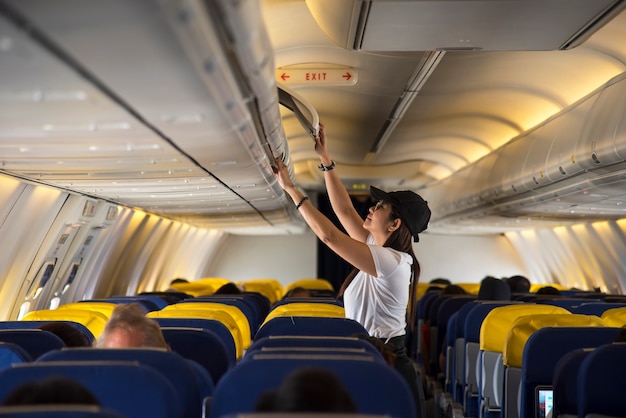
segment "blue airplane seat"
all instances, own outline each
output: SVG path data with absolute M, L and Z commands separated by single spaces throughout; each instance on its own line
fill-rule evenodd
M 160 326 L 162 330 L 165 328 L 195 328 L 208 330 L 216 334 L 224 344 L 227 350 L 229 362 L 229 367 L 233 367 L 236 363 L 237 356 L 235 341 L 233 336 L 227 326 L 217 320 L 201 318 L 153 318 Z
M 20 364 L 0 371 L 0 399 L 5 399 L 14 388 L 25 383 L 45 379 L 56 376 L 62 376 L 75 380 L 85 386 L 99 401 L 102 407 L 112 410 L 128 418 L 179 418 L 182 405 L 179 396 L 171 383 L 160 373 L 151 367 L 142 365 L 137 362 L 91 361 L 79 362 L 37 362 Z
M 439 370 L 439 357 L 446 337 L 448 321 L 453 314 L 466 304 L 476 299 L 476 295 L 452 295 L 448 297 L 442 297 L 431 323 L 431 347 L 432 347 L 430 359 L 431 365 L 431 374 L 436 376 L 438 372 L 445 372 L 445 370 Z M 433 334 L 432 327 L 437 328 Z
M 6 329 L 0 330 L 0 342 L 7 342 L 15 344 L 21 347 L 34 359 L 36 359 L 47 352 L 65 347 L 65 343 L 56 335 L 51 332 L 32 328 L 34 329 Z
M 597 347 L 609 343 L 619 334 L 620 328 L 604 327 L 545 327 L 534 332 L 528 339 L 524 348 L 522 363 L 522 374 L 520 402 L 520 417 L 533 416 L 538 401 L 536 391 L 539 386 L 551 386 L 556 363 L 567 353 L 576 349 Z
M 572 309 L 574 309 L 585 303 L 594 302 L 594 300 L 590 299 L 576 298 L 538 298 L 533 302 L 539 304 L 545 304 L 562 307 L 572 312 Z M 601 302 L 598 298 L 595 302 Z
M 480 329 L 483 321 L 490 311 L 498 307 L 518 303 L 514 301 L 484 301 L 479 303 L 467 313 L 464 332 L 465 336 L 465 369 L 463 375 L 463 409 L 465 416 L 476 417 L 479 413 L 479 397 L 478 368 L 477 362 L 479 358 Z
M 263 319 L 259 317 L 260 313 L 256 311 L 257 307 L 240 295 L 207 295 L 190 299 L 186 299 L 177 303 L 181 304 L 206 302 L 209 303 L 217 303 L 237 307 L 245 316 L 249 325 L 250 331 L 250 335 L 253 337 Z
M 110 297 L 94 299 L 90 299 L 79 301 L 82 302 L 101 302 L 118 304 L 127 303 L 135 303 L 140 305 L 148 312 L 159 310 L 168 305 L 161 299 L 161 303 L 157 303 L 153 300 L 145 296 L 112 296 Z
M 0 406 L 0 418 L 126 418 L 116 412 L 93 405 L 21 405 L 19 406 Z
M 6 321 L 0 321 L 0 329 L 31 329 L 40 327 L 42 325 L 52 322 L 63 322 L 68 324 L 79 330 L 82 334 L 83 333 L 90 343 L 93 343 L 95 340 L 93 333 L 84 325 L 78 322 L 69 320 L 65 321 L 55 320 L 8 320 Z
M 468 313 L 478 304 L 482 301 L 474 300 L 460 307 L 458 312 L 454 333 L 455 343 L 455 350 L 453 392 L 453 398 L 456 403 L 463 404 L 463 382 L 465 370 L 465 323 Z
M 569 352 L 555 363 L 552 379 L 553 395 L 553 417 L 556 418 L 578 418 L 578 373 L 583 360 L 595 349 L 589 348 L 576 349 Z
M 218 335 L 211 331 L 199 328 L 169 327 L 162 327 L 161 329 L 166 342 L 173 351 L 188 359 L 195 361 L 207 371 L 215 383 L 230 369 L 231 363 L 226 345 Z
M 17 344 L 4 342 L 0 342 L 0 369 L 10 367 L 14 364 L 17 364 L 34 361 L 33 360 L 29 353 Z
M 359 413 L 368 414 L 383 414 L 401 418 L 413 418 L 417 416 L 414 398 L 406 382 L 398 372 L 388 365 L 372 359 L 369 355 L 350 356 L 338 355 L 312 355 L 293 355 L 281 358 L 273 355 L 257 354 L 254 361 L 243 361 L 225 375 L 217 386 L 211 404 L 211 417 L 220 417 L 228 414 L 252 412 L 259 397 L 265 390 L 277 388 L 288 374 L 301 367 L 317 367 L 330 369 L 336 374 L 350 394 L 357 407 Z
M 186 359 L 174 352 L 161 349 L 143 348 L 123 348 L 119 349 L 101 348 L 93 348 L 70 348 L 52 351 L 40 357 L 36 362 L 41 363 L 47 362 L 70 361 L 75 363 L 95 361 L 133 361 L 154 369 L 170 381 L 183 405 L 181 417 L 190 418 L 196 418 L 201 415 L 202 406 L 205 398 L 212 396 L 213 389 L 211 384 L 211 393 L 201 392 L 201 387 L 197 382 L 200 377 Z
M 577 392 L 579 417 L 612 417 L 621 418 L 626 417 L 626 397 L 624 393 L 626 374 L 626 343 L 615 343 L 601 346 L 597 348 L 582 361 L 578 374 L 578 387 Z
M 618 303 L 596 302 L 586 302 L 576 307 L 571 309 L 572 314 L 577 314 L 593 315 L 601 317 L 604 312 L 609 309 L 619 308 L 626 307 L 626 303 Z
M 285 316 L 273 318 L 260 327 L 255 336 L 254 340 L 276 335 L 297 335 L 301 336 L 306 335 L 329 336 L 351 336 L 358 333 L 363 333 L 368 334 L 367 330 L 357 321 L 347 318 L 325 317 L 318 317 Z
M 353 336 L 341 337 L 325 336 L 321 337 L 313 336 L 271 336 L 255 340 L 248 349 L 242 360 L 250 359 L 255 354 L 299 353 L 301 354 L 307 352 L 325 354 L 331 353 L 340 354 L 368 354 L 380 361 L 385 362 L 381 352 L 370 342 Z

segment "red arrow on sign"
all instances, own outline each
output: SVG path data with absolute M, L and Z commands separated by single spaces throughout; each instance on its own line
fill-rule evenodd
M 346 74 L 341 77 L 345 78 L 346 80 L 350 80 L 352 78 L 351 74 L 347 72 Z
M 282 80 L 284 81 L 289 78 L 291 77 L 285 73 L 284 72 L 281 76 Z

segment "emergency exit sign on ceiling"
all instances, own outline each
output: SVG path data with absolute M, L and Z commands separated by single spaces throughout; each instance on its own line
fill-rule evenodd
M 339 69 L 335 68 L 331 69 L 320 68 L 300 69 L 276 69 L 276 80 L 281 83 L 292 85 L 324 85 L 347 86 L 355 85 L 358 79 L 356 71 L 352 69 Z

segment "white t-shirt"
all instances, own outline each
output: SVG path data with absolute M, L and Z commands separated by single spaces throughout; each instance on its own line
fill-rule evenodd
M 373 238 L 370 234 L 366 242 L 373 256 L 377 274 L 377 278 L 362 271 L 358 272 L 344 293 L 344 304 L 346 317 L 355 320 L 364 326 L 370 335 L 379 338 L 391 338 L 405 334 L 406 320 L 405 316 L 409 298 L 409 289 L 411 274 L 412 257 L 407 253 L 402 252 L 386 247 L 375 245 Z

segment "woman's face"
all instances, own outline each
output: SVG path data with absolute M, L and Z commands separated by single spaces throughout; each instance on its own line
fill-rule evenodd
M 369 208 L 369 212 L 364 222 L 364 228 L 374 234 L 377 233 L 383 233 L 387 235 L 391 233 L 390 227 L 393 225 L 397 218 L 394 214 L 392 217 L 392 206 L 387 202 L 380 200 L 373 206 Z

